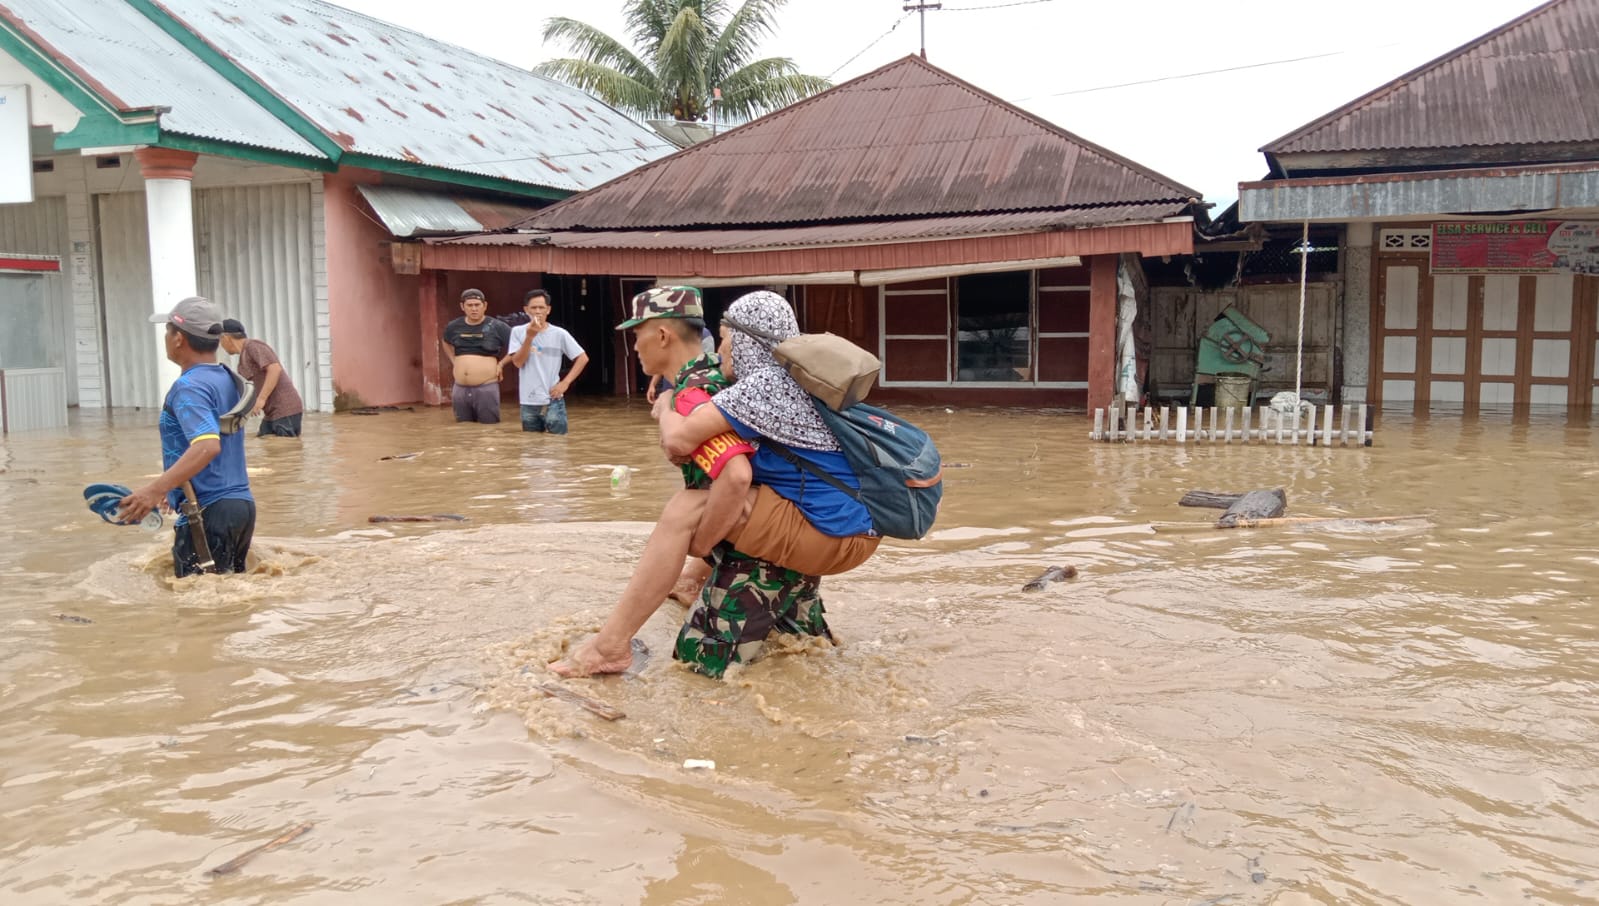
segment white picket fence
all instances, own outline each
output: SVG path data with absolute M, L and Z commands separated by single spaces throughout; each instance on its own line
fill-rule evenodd
M 1095 410 L 1091 440 L 1111 442 L 1242 443 L 1262 443 L 1353 446 L 1371 446 L 1374 432 L 1366 429 L 1368 406 L 1364 404 L 1339 407 L 1305 405 L 1290 413 L 1281 413 L 1266 406 L 1256 407 L 1191 408 L 1166 406 L 1138 408 L 1132 405 Z

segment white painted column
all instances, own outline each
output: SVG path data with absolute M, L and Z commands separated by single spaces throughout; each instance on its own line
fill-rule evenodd
M 136 152 L 144 180 L 150 249 L 152 300 L 152 313 L 166 314 L 183 298 L 197 294 L 197 267 L 195 251 L 192 187 L 193 167 L 197 158 L 196 153 L 149 146 Z M 153 325 L 159 371 L 158 387 L 162 396 L 180 374 L 178 366 L 166 359 L 165 326 Z

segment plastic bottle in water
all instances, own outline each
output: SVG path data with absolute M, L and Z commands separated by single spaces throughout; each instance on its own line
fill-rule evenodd
M 628 488 L 630 481 L 630 469 L 625 465 L 619 465 L 614 467 L 610 477 L 610 486 L 613 491 L 622 491 Z

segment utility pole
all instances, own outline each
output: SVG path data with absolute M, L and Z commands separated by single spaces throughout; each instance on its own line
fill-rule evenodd
M 929 10 L 941 10 L 941 2 L 926 2 L 926 0 L 904 0 L 903 11 L 910 12 L 914 11 L 919 13 L 920 25 L 920 54 L 923 59 L 927 60 L 925 26 L 925 13 Z

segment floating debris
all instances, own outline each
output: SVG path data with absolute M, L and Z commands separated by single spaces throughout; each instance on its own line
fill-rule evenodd
M 1023 585 L 1021 590 L 1028 591 L 1039 591 L 1048 586 L 1051 582 L 1075 578 L 1078 570 L 1072 565 L 1052 567 L 1046 570 L 1039 576 Z
M 547 696 L 560 699 L 577 705 L 606 720 L 613 721 L 625 718 L 625 712 L 597 699 L 588 696 L 555 682 L 537 683 L 536 688 Z
M 292 842 L 312 829 L 313 824 L 308 822 L 295 827 L 269 842 L 256 847 L 205 872 L 208 877 L 217 877 L 234 872 L 256 856 Z

